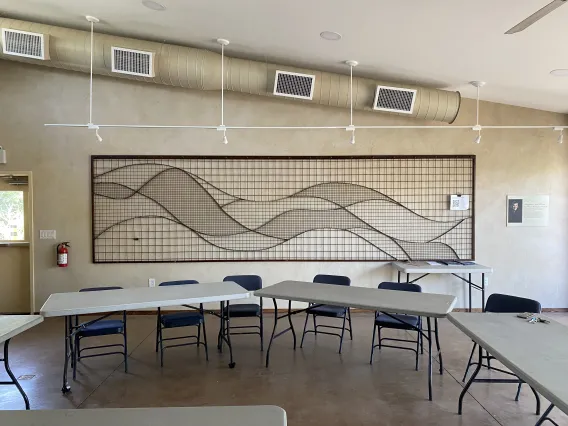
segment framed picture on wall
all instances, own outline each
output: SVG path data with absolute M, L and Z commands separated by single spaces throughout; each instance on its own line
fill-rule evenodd
M 549 196 L 547 195 L 519 196 L 515 195 L 507 196 L 507 226 L 548 226 L 549 212 Z

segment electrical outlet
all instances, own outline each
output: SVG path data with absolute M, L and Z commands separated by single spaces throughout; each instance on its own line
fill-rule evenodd
M 150 278 L 149 277 L 148 282 L 149 287 L 155 287 L 155 280 L 154 278 Z
M 41 230 L 39 231 L 40 235 L 40 239 L 56 239 L 56 231 L 54 230 Z

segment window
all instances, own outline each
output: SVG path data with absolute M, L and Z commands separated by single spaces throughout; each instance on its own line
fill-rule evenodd
M 25 241 L 24 213 L 24 191 L 0 191 L 0 241 Z

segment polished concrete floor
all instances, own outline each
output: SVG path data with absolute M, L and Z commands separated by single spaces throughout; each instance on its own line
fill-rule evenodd
M 385 348 L 375 353 L 373 366 L 369 364 L 372 318 L 371 313 L 358 313 L 353 316 L 354 337 L 345 341 L 342 355 L 337 355 L 338 339 L 331 336 L 307 336 L 303 349 L 292 350 L 292 337 L 289 333 L 276 341 L 272 348 L 270 368 L 266 369 L 257 336 L 234 336 L 233 341 L 236 369 L 228 369 L 228 353 L 219 354 L 215 348 L 218 320 L 207 315 L 210 359 L 206 362 L 203 348 L 187 347 L 166 350 L 165 365 L 161 368 L 155 350 L 155 317 L 143 315 L 128 316 L 129 373 L 125 374 L 121 356 L 87 359 L 80 364 L 77 380 L 71 382 L 72 392 L 65 396 L 60 393 L 63 355 L 63 320 L 51 319 L 13 339 L 10 354 L 12 368 L 16 376 L 33 375 L 31 379 L 22 382 L 34 409 L 221 405 L 279 405 L 287 411 L 289 425 L 355 426 L 368 425 L 532 425 L 538 420 L 534 413 L 535 401 L 529 388 L 525 385 L 519 403 L 513 400 L 517 385 L 509 384 L 474 384 L 465 399 L 463 416 L 457 414 L 458 397 L 463 385 L 461 379 L 472 343 L 447 320 L 441 321 L 441 341 L 444 357 L 444 373 L 439 375 L 435 364 L 433 381 L 434 401 L 427 401 L 427 355 L 421 356 L 420 370 L 415 372 L 412 352 Z M 15 388 L 0 387 L 0 409 L 22 409 L 23 403 Z M 568 417 L 556 410 L 551 415 L 560 425 L 568 425 Z M 266 314 L 266 336 L 272 328 L 272 314 Z M 558 320 L 568 325 L 568 314 L 551 314 Z M 303 316 L 293 319 L 297 330 L 301 330 L 304 321 Z M 393 331 L 390 335 L 404 337 L 404 332 Z M 483 375 L 495 377 L 499 374 L 485 371 Z M 233 320 L 240 325 L 248 320 Z M 543 409 L 549 405 L 543 399 Z

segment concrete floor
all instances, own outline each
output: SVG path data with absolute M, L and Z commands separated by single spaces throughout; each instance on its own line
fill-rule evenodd
M 21 382 L 31 401 L 32 409 L 224 405 L 279 405 L 287 411 L 289 426 L 304 425 L 348 426 L 369 425 L 533 425 L 536 421 L 534 396 L 525 385 L 519 403 L 513 400 L 517 385 L 509 384 L 474 384 L 465 399 L 463 416 L 457 416 L 457 402 L 462 386 L 461 379 L 472 343 L 447 320 L 441 321 L 441 341 L 444 357 L 444 375 L 439 375 L 435 364 L 433 381 L 434 401 L 427 401 L 427 357 L 422 355 L 420 370 L 415 372 L 412 352 L 385 348 L 375 352 L 374 365 L 369 365 L 370 346 L 372 331 L 372 313 L 353 314 L 354 339 L 345 341 L 342 355 L 337 355 L 338 339 L 331 336 L 307 336 L 303 348 L 293 351 L 291 333 L 276 340 L 271 352 L 270 369 L 264 367 L 264 354 L 259 351 L 259 341 L 257 336 L 234 336 L 233 340 L 236 368 L 232 370 L 227 367 L 228 353 L 219 354 L 215 347 L 218 322 L 214 317 L 207 316 L 210 358 L 206 363 L 203 348 L 186 347 L 167 350 L 163 369 L 155 352 L 155 316 L 133 315 L 128 318 L 129 373 L 125 374 L 121 356 L 88 359 L 80 364 L 77 380 L 71 382 L 72 392 L 65 397 L 60 393 L 63 352 L 63 320 L 50 319 L 13 339 L 10 353 L 12 369 L 16 375 L 35 375 L 32 379 Z M 23 409 L 23 400 L 13 387 L 1 387 L 0 392 L 0 409 Z M 560 425 L 568 425 L 568 417 L 557 410 L 551 415 Z M 267 337 L 272 327 L 272 314 L 268 314 L 265 323 Z M 568 325 L 568 314 L 551 314 L 558 320 Z M 297 331 L 302 329 L 304 316 L 293 319 Z M 403 337 L 403 332 L 394 331 L 389 335 Z M 500 377 L 497 373 L 484 372 L 485 376 Z M 236 319 L 234 324 L 244 324 L 246 319 Z M 549 404 L 543 399 L 543 410 Z

